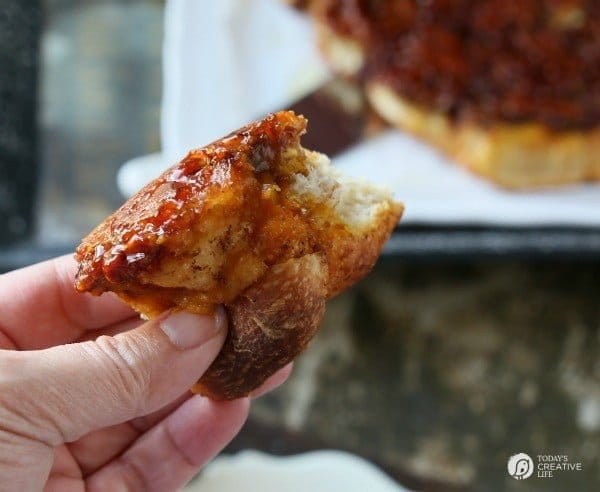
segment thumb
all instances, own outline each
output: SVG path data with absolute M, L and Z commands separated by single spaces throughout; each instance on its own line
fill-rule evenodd
M 226 337 L 226 314 L 220 307 L 214 316 L 201 316 L 183 312 L 162 315 L 133 330 L 113 336 L 102 336 L 94 341 L 59 346 L 44 350 L 25 352 L 1 352 L 0 364 L 5 370 L 0 384 L 0 407 L 11 401 L 18 406 L 14 425 L 24 424 L 25 428 L 15 431 L 54 446 L 77 439 L 86 433 L 156 411 L 181 395 L 204 373 L 217 355 Z

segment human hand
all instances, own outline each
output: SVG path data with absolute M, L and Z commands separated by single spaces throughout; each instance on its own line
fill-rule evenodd
M 133 311 L 111 294 L 98 297 L 77 294 L 72 286 L 76 265 L 70 257 L 63 257 L 0 276 L 0 490 L 93 491 L 97 490 L 168 491 L 180 488 L 192 478 L 203 465 L 226 445 L 240 429 L 249 413 L 250 398 L 219 403 L 191 393 L 187 390 L 210 365 L 226 338 L 226 318 L 222 312 L 210 317 L 185 313 L 165 314 L 144 324 Z M 292 368 L 288 366 L 270 378 L 253 396 L 257 396 L 283 383 Z

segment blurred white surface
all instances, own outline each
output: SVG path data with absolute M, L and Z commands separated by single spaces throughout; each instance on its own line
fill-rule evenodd
M 218 1 L 171 0 L 167 2 L 165 24 L 163 116 L 162 121 L 163 155 L 138 159 L 123 166 L 119 179 L 119 187 L 128 196 L 195 147 L 199 147 L 226 134 L 267 111 L 282 108 L 322 84 L 329 76 L 316 48 L 310 23 L 300 15 L 275 0 L 222 0 Z M 514 226 L 549 225 L 600 226 L 600 185 L 590 184 L 531 192 L 508 192 L 470 174 L 445 159 L 429 147 L 409 136 L 396 131 L 390 131 L 334 159 L 334 164 L 350 173 L 390 187 L 407 206 L 403 223 L 471 224 Z
M 318 451 L 286 457 L 275 457 L 255 451 L 245 451 L 233 456 L 220 456 L 207 466 L 198 479 L 186 488 L 186 492 L 238 492 L 242 491 L 257 492 L 379 492 L 403 492 L 407 490 L 398 485 L 372 464 L 356 456 L 338 451 Z
M 294 11 L 274 0 L 222 0 L 216 1 L 172 0 L 167 2 L 165 17 L 163 113 L 161 130 L 164 154 L 169 161 L 175 161 L 192 148 L 204 145 L 227 134 L 270 110 L 285 107 L 289 101 L 299 98 L 322 84 L 329 76 L 314 44 L 310 43 L 311 31 L 309 22 Z

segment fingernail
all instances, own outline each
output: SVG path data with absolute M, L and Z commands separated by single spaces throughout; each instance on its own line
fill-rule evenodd
M 160 322 L 160 327 L 174 345 L 181 350 L 191 349 L 199 346 L 205 343 L 226 328 L 226 315 L 223 308 L 219 306 L 214 315 L 210 316 L 199 315 L 181 311 L 173 313 Z

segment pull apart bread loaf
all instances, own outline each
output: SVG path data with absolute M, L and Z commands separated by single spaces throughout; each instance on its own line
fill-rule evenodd
M 384 243 L 399 220 L 404 208 L 387 191 L 340 176 L 324 155 L 304 149 L 299 142 L 308 122 L 292 112 L 277 112 L 203 148 L 190 152 L 184 159 L 141 190 L 85 238 L 75 253 L 79 264 L 75 289 L 97 295 L 111 290 L 149 319 L 170 308 L 204 314 L 213 312 L 217 305 L 224 305 L 229 319 L 229 335 L 219 356 L 192 390 L 216 399 L 232 399 L 246 395 L 300 353 L 314 335 L 324 315 L 325 301 L 361 279 L 373 266 Z
M 531 188 L 600 179 L 600 2 L 593 0 L 524 0 L 518 3 L 499 0 L 323 0 L 309 5 L 317 20 L 321 48 L 334 70 L 342 75 L 359 78 L 373 107 L 388 122 L 425 140 L 472 171 L 508 188 Z

